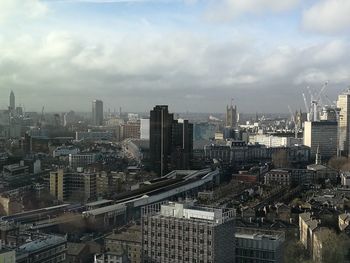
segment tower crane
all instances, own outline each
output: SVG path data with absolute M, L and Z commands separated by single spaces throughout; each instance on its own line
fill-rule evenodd
M 311 112 L 309 113 L 312 113 L 312 121 L 317 121 L 318 119 L 318 111 L 321 98 L 321 96 L 324 91 L 328 85 L 328 81 L 326 81 L 319 92 L 316 97 L 313 97 L 311 94 Z
M 307 101 L 305 94 L 306 93 L 302 93 L 303 98 L 306 111 L 307 115 L 308 122 L 310 118 L 310 115 L 309 117 L 310 111 Z

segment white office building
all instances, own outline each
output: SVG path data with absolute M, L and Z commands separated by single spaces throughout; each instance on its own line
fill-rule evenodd
M 319 152 L 321 155 L 322 159 L 328 159 L 332 157 L 337 155 L 337 137 L 338 129 L 337 122 L 327 121 L 315 121 L 317 122 L 311 121 L 313 122 L 305 122 L 304 137 L 304 145 L 311 147 L 311 157 L 314 158 L 316 157 L 317 150 L 319 147 Z
M 150 120 L 148 119 L 141 119 L 140 132 L 140 139 L 147 140 L 151 139 L 150 138 Z

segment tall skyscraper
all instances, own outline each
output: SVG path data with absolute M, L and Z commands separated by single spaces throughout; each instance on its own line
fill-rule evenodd
M 169 165 L 170 163 L 171 148 L 171 144 L 172 124 L 174 120 L 174 116 L 168 112 L 168 105 L 156 105 L 150 113 L 150 153 L 151 165 L 154 172 L 161 176 L 165 175 L 170 169 Z
M 238 121 L 237 106 L 230 105 L 232 106 L 227 106 L 226 111 L 226 126 L 232 128 L 232 129 L 236 129 L 237 127 Z
M 172 129 L 172 138 L 171 161 L 171 170 L 179 169 L 182 170 L 190 168 L 190 162 L 192 158 L 193 148 L 193 124 L 189 123 L 189 121 L 180 119 L 173 122 Z
M 104 125 L 103 124 L 103 102 L 100 100 L 94 100 L 92 103 L 92 124 L 98 126 Z
M 350 154 L 350 137 L 349 139 L 350 133 L 350 89 L 345 92 L 341 94 L 338 96 L 337 107 L 340 111 L 339 114 L 338 127 L 339 131 L 338 132 L 339 150 L 342 155 L 348 157 Z
M 9 108 L 11 112 L 14 112 L 16 108 L 15 105 L 15 96 L 13 91 L 11 91 L 9 99 Z
M 150 155 L 152 170 L 160 176 L 164 175 L 170 171 L 177 169 L 189 169 L 193 150 L 193 125 L 186 120 L 174 120 L 174 115 L 168 112 L 168 106 L 164 105 L 157 105 L 150 113 Z
M 165 263 L 177 262 L 178 263 L 186 262 L 227 263 L 235 262 L 235 240 L 234 211 L 230 209 L 220 209 L 205 207 L 197 207 L 190 204 L 174 203 L 170 202 L 163 204 L 154 204 L 142 208 L 142 244 L 143 262 L 148 263 L 160 262 Z

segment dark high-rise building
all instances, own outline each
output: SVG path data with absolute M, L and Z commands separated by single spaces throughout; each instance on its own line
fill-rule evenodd
M 10 102 L 9 108 L 11 112 L 14 112 L 15 110 L 15 96 L 13 91 L 11 91 L 10 96 L 9 102 Z
M 101 126 L 103 123 L 103 102 L 100 100 L 94 100 L 92 103 L 92 124 L 97 126 Z
M 193 125 L 187 122 L 187 120 L 181 121 L 174 120 L 174 115 L 168 112 L 168 106 L 164 105 L 157 105 L 150 113 L 150 157 L 152 170 L 160 176 L 162 176 L 172 170 L 179 169 L 188 169 L 193 151 Z
M 179 120 L 173 122 L 172 129 L 172 137 L 171 166 L 171 170 L 180 169 L 182 170 L 190 168 L 190 162 L 192 158 L 193 146 L 193 124 L 189 123 L 188 120 Z
M 150 151 L 151 165 L 154 172 L 161 176 L 167 173 L 170 169 L 169 164 L 170 164 L 171 146 L 172 124 L 174 121 L 174 116 L 168 112 L 168 106 L 164 105 L 156 105 L 150 113 Z
M 238 119 L 237 108 L 236 106 L 230 105 L 232 106 L 227 106 L 226 111 L 226 126 L 234 129 L 237 128 Z

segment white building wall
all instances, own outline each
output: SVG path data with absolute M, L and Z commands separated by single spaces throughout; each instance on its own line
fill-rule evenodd
M 148 119 L 141 119 L 140 132 L 140 139 L 149 140 L 150 138 L 150 120 Z

